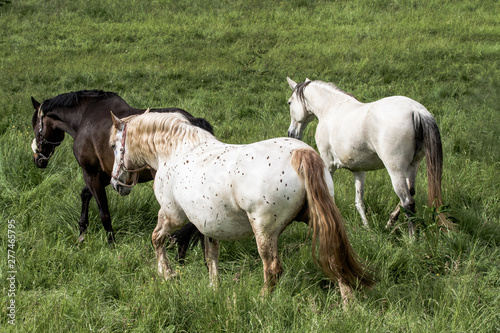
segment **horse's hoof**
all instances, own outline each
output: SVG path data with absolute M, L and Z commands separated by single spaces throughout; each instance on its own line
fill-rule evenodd
M 108 232 L 108 244 L 112 245 L 116 242 L 115 241 L 114 233 L 110 232 L 109 234 Z
M 161 271 L 158 272 L 160 276 L 161 276 L 167 281 L 175 279 L 177 276 L 178 278 L 178 273 L 174 270 L 169 269 L 165 269 L 162 273 Z
M 78 244 L 82 244 L 84 242 L 85 234 L 81 234 L 78 239 Z
M 388 221 L 385 227 L 385 229 L 389 229 L 393 228 L 394 224 L 394 222 L 392 219 Z

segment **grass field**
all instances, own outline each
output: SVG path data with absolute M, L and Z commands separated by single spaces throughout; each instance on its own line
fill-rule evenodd
M 14 0 L 0 5 L 0 281 L 1 289 L 0 330 L 11 332 L 348 332 L 500 332 L 500 120 L 500 17 L 496 0 L 445 1 L 401 0 L 345 1 L 265 1 L 75 0 Z M 371 229 L 366 231 L 354 206 L 354 181 L 350 172 L 343 170 L 334 175 L 336 202 L 346 221 L 350 239 L 358 254 L 377 269 L 378 284 L 372 289 L 356 291 L 356 302 L 344 312 L 337 286 L 328 282 L 312 261 L 306 225 L 296 223 L 287 229 L 279 240 L 285 272 L 274 294 L 265 298 L 258 297 L 262 282 L 262 266 L 254 240 L 221 243 L 221 285 L 216 293 L 210 287 L 200 248 L 194 248 L 183 265 L 176 265 L 180 278 L 166 282 L 156 276 L 151 238 L 159 208 L 150 183 L 138 185 L 130 196 L 122 198 L 109 187 L 108 195 L 118 243 L 109 247 L 94 201 L 91 205 L 90 227 L 84 244 L 77 246 L 80 191 L 84 184 L 81 171 L 72 153 L 72 139 L 68 135 L 44 171 L 36 168 L 32 160 L 31 95 L 40 101 L 72 90 L 99 89 L 116 92 L 134 107 L 180 107 L 211 122 L 218 138 L 227 143 L 246 143 L 285 135 L 290 122 L 287 103 L 290 93 L 286 75 L 299 82 L 307 78 L 333 82 L 366 103 L 391 95 L 405 95 L 422 103 L 434 114 L 442 135 L 445 162 L 443 180 L 444 207 L 457 222 L 457 232 L 437 233 L 434 210 L 425 207 L 427 182 L 423 165 L 417 179 L 417 240 L 410 243 L 402 217 L 400 232 L 390 233 L 383 228 L 397 200 L 385 170 L 368 173 L 365 197 Z M 314 147 L 315 123 L 308 127 L 304 140 Z M 9 245 L 14 243 L 15 263 L 8 256 Z M 14 299 L 15 325 L 10 324 Z M 168 251 L 172 261 L 176 253 L 172 247 Z M 9 230 L 15 230 L 15 245 Z

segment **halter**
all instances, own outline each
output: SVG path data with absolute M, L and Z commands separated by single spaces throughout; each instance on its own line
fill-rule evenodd
M 51 158 L 55 151 L 55 147 L 59 146 L 63 141 L 54 142 L 46 140 L 45 136 L 43 134 L 43 120 L 44 114 L 42 110 L 42 105 L 39 106 L 38 112 L 39 124 L 39 128 L 38 132 L 39 140 L 36 140 L 37 144 L 35 153 L 39 156 L 42 156 L 39 159 L 48 161 Z M 49 153 L 49 156 L 45 156 L 41 151 L 42 151 L 42 146 L 46 144 L 54 145 L 54 149 Z
M 120 157 L 116 174 L 112 174 L 111 177 L 121 186 L 127 187 L 130 188 L 137 184 L 139 176 L 138 172 L 139 172 L 149 167 L 147 164 L 139 168 L 135 169 L 127 169 L 124 164 L 125 145 L 126 135 L 127 124 L 125 124 L 123 131 L 120 152 Z M 133 182 L 131 185 L 121 182 L 118 178 L 118 172 L 121 170 L 125 172 L 132 173 L 133 173 Z

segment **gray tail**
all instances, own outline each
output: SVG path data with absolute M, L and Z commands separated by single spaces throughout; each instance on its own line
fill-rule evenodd
M 438 208 L 442 206 L 443 204 L 441 188 L 442 181 L 443 161 L 443 154 L 441 138 L 439 129 L 435 120 L 430 114 L 419 113 L 415 113 L 414 118 L 415 130 L 417 134 L 417 140 L 423 143 L 427 168 L 428 188 L 428 207 L 432 206 Z M 449 229 L 453 229 L 453 223 L 446 218 L 445 214 L 441 213 L 439 215 L 439 224 Z

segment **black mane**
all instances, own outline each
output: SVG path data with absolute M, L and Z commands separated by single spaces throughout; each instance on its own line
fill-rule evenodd
M 82 91 L 72 92 L 61 94 L 53 98 L 46 100 L 42 103 L 42 108 L 44 112 L 49 112 L 56 108 L 62 107 L 63 108 L 69 108 L 74 107 L 79 105 L 82 99 L 87 98 L 107 98 L 113 96 L 117 96 L 117 93 L 111 92 L 105 92 L 101 90 L 84 90 Z

